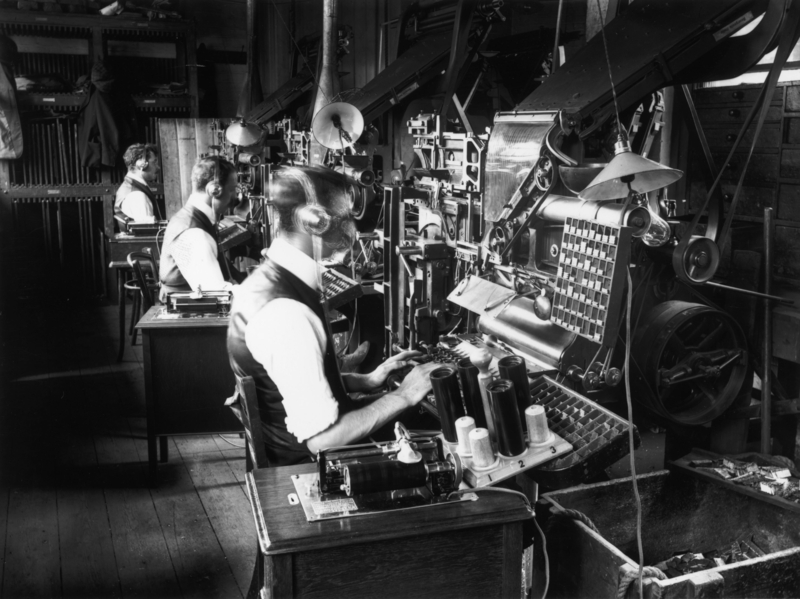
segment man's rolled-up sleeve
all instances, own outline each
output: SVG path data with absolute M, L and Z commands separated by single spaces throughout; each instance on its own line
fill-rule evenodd
M 255 359 L 261 363 L 278 388 L 283 398 L 283 404 L 287 414 L 286 421 L 287 430 L 296 436 L 299 442 L 303 442 L 330 427 L 338 419 L 338 404 L 325 377 L 323 360 L 326 341 L 324 325 L 308 307 L 297 301 L 285 298 L 279 298 L 269 302 L 248 324 L 245 335 L 246 344 Z

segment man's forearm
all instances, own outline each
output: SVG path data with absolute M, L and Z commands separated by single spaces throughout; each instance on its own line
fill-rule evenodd
M 372 403 L 362 408 L 352 411 L 340 416 L 334 424 L 324 431 L 305 441 L 309 449 L 313 453 L 325 448 L 345 445 L 366 437 L 385 424 L 398 416 L 411 405 L 408 399 L 396 392 L 389 393 Z

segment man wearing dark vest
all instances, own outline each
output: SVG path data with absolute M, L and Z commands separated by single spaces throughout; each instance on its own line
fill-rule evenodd
M 193 191 L 182 208 L 171 217 L 165 232 L 161 255 L 160 270 L 162 300 L 167 292 L 202 290 L 207 291 L 229 290 L 233 284 L 228 280 L 238 276 L 218 247 L 217 224 L 230 205 L 235 195 L 237 182 L 236 167 L 220 156 L 209 156 L 197 160 L 192 170 L 191 176 Z
M 154 194 L 148 185 L 156 181 L 160 169 L 157 151 L 154 146 L 147 144 L 136 144 L 129 147 L 124 154 L 123 159 L 128 171 L 122 183 L 117 190 L 114 208 L 115 217 L 120 223 L 135 222 L 150 222 L 163 219 Z
M 406 366 L 416 352 L 404 352 L 386 361 L 370 374 L 340 373 L 320 298 L 320 269 L 317 260 L 338 249 L 348 247 L 355 232 L 347 198 L 351 181 L 341 173 L 318 167 L 291 167 L 274 172 L 271 195 L 280 233 L 266 253 L 266 261 L 235 290 L 228 333 L 228 349 L 233 370 L 239 376 L 252 376 L 255 381 L 269 465 L 278 466 L 309 462 L 319 449 L 349 444 L 365 438 L 421 401 L 430 390 L 429 376 L 435 364 L 416 366 L 405 378 L 399 388 L 366 405 L 351 399 L 347 392 L 370 391 L 383 385 L 391 372 Z

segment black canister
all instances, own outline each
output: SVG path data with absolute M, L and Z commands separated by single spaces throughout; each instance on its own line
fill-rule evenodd
M 499 454 L 508 457 L 518 456 L 526 451 L 526 445 L 522 429 L 520 417 L 518 410 L 514 383 L 506 379 L 498 379 L 488 384 L 487 389 L 495 420 L 495 426 Z
M 449 366 L 444 366 L 434 370 L 430 375 L 431 382 L 444 438 L 451 443 L 456 443 L 458 439 L 455 424 L 457 419 L 464 415 L 464 411 L 458 381 L 456 368 Z
M 463 394 L 466 413 L 474 419 L 476 428 L 487 428 L 487 423 L 483 405 L 478 377 L 479 371 L 477 367 L 471 362 L 470 358 L 463 358 L 457 362 L 457 368 Z
M 509 379 L 514 385 L 519 415 L 524 429 L 525 425 L 524 416 L 525 411 L 532 403 L 526 363 L 523 358 L 515 355 L 511 355 L 503 358 L 498 361 L 498 370 L 501 379 Z

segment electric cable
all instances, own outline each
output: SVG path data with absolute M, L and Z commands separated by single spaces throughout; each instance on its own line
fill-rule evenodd
M 605 26 L 603 25 L 600 30 L 601 35 L 604 47 L 604 51 L 607 64 L 614 105 L 618 128 L 621 130 L 622 125 L 620 120 L 619 111 L 616 92 L 612 75 L 612 70 L 605 33 Z M 603 19 L 603 15 L 599 0 L 595 0 L 598 12 L 598 18 L 602 23 Z
M 447 497 L 448 501 L 452 495 L 460 495 L 468 493 L 487 492 L 492 492 L 510 494 L 516 495 L 522 498 L 525 503 L 526 509 L 530 512 L 533 523 L 540 536 L 542 543 L 542 550 L 545 567 L 545 586 L 541 599 L 546 599 L 547 594 L 549 587 L 550 574 L 549 563 L 549 557 L 547 551 L 545 535 L 535 518 L 535 512 L 527 496 L 518 490 L 496 487 L 479 487 L 475 488 L 460 489 L 450 492 Z
M 245 448 L 245 444 L 240 445 L 229 440 L 223 435 L 222 434 L 218 434 L 217 436 L 224 441 L 229 444 L 235 447 L 240 448 Z
M 636 505 L 636 535 L 639 561 L 638 580 L 638 590 L 640 599 L 643 599 L 643 582 L 644 564 L 642 534 L 642 505 L 636 475 L 634 449 L 634 440 L 632 410 L 632 403 L 630 389 L 630 372 L 629 368 L 631 332 L 631 318 L 633 294 L 632 289 L 632 281 L 629 266 L 626 270 L 627 274 L 628 290 L 626 322 L 625 367 L 625 380 L 626 398 L 628 413 L 628 420 L 629 452 L 631 475 Z

